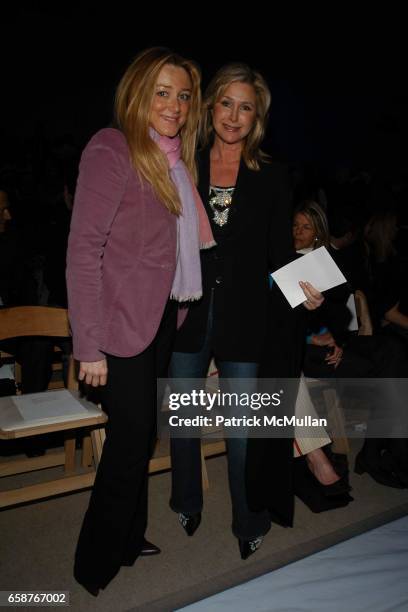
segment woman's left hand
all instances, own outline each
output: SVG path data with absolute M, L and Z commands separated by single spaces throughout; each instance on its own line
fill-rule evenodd
M 324 300 L 324 296 L 316 289 L 309 282 L 299 281 L 299 284 L 303 291 L 306 297 L 306 301 L 302 305 L 307 309 L 311 311 L 316 309 L 322 304 Z
M 342 358 L 343 354 L 343 349 L 339 347 L 334 343 L 332 345 L 333 349 L 331 353 L 326 356 L 325 360 L 329 365 L 333 365 L 336 369 L 339 364 Z

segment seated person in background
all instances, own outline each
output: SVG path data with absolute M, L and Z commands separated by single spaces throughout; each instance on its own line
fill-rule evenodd
M 20 229 L 15 227 L 12 222 L 12 213 L 8 193 L 5 189 L 0 189 L 0 305 L 4 307 L 26 305 L 36 305 L 40 303 L 39 299 L 41 274 L 41 261 L 38 250 L 34 244 L 35 240 Z M 32 393 L 45 390 L 51 377 L 51 365 L 53 353 L 53 347 L 47 338 L 34 338 L 5 341 L 1 343 L 2 350 L 13 354 L 22 367 L 22 374 L 21 389 L 23 393 Z
M 345 206 L 343 209 L 334 211 L 329 217 L 329 224 L 330 232 L 329 243 L 330 247 L 335 253 L 336 259 L 346 278 L 353 291 L 363 288 L 366 274 L 365 263 L 365 250 L 362 235 L 362 229 L 363 223 L 359 218 L 355 218 L 352 211 Z
M 387 335 L 400 338 L 404 344 L 407 351 L 408 347 L 408 287 L 406 270 L 396 253 L 394 243 L 397 233 L 397 218 L 394 212 L 387 211 L 377 213 L 370 218 L 364 229 L 364 235 L 366 250 L 366 283 L 363 288 L 366 293 L 372 315 L 375 332 L 380 332 Z
M 334 293 L 330 291 L 325 294 L 326 300 L 319 310 L 309 313 L 310 333 L 308 337 L 303 367 L 304 375 L 316 378 L 378 378 L 387 379 L 398 378 L 405 378 L 408 374 L 408 364 L 399 342 L 390 337 L 376 336 L 358 336 L 350 334 L 347 329 L 348 322 L 344 296 L 342 301 L 340 288 Z M 406 439 L 390 438 L 381 439 L 375 438 L 367 438 L 356 460 L 356 469 L 359 473 L 368 472 L 376 481 L 386 485 L 401 488 L 408 486 L 408 447 Z M 298 253 L 304 254 L 320 246 L 329 247 L 329 235 L 327 220 L 324 212 L 317 203 L 310 201 L 304 203 L 295 210 L 293 229 L 294 246 Z M 386 382 L 384 382 L 384 391 L 386 394 Z M 337 256 L 329 249 L 332 255 Z M 330 296 L 335 296 L 334 301 Z
M 42 297 L 44 259 L 41 252 L 42 246 L 36 235 L 30 227 L 22 228 L 13 222 L 13 217 L 7 188 L 0 188 L 0 307 L 6 307 L 44 304 Z M 52 364 L 54 357 L 54 348 L 55 342 L 46 337 L 36 337 L 32 337 L 12 339 L 0 342 L 0 351 L 12 354 L 21 366 L 21 383 L 19 387 L 22 393 L 34 393 L 46 390 L 52 375 Z M 59 437 L 50 435 L 23 439 L 23 449 L 28 456 L 43 455 L 45 446 L 53 444 L 53 440 L 59 444 Z M 65 349 L 70 352 L 70 341 Z M 64 268 L 61 272 L 64 279 Z M 10 393 L 10 386 L 6 392 Z
M 320 374 L 308 374 L 308 356 L 306 355 L 303 368 L 306 375 L 318 377 L 327 375 L 327 366 L 338 366 L 342 357 L 342 345 L 344 341 L 344 332 L 350 320 L 350 314 L 347 309 L 346 304 L 351 290 L 345 284 L 325 292 L 325 301 L 322 305 L 317 316 L 309 312 L 309 328 L 321 332 L 318 339 L 314 337 L 317 333 L 310 336 L 309 344 L 325 348 L 319 351 L 319 361 L 324 367 Z M 338 258 L 336 253 L 330 246 L 330 237 L 327 219 L 323 210 L 315 201 L 307 200 L 297 207 L 294 214 L 293 227 L 293 238 L 295 251 L 301 255 L 306 254 L 321 246 L 325 246 L 338 264 Z M 327 332 L 329 327 L 332 333 Z M 326 322 L 323 327 L 322 321 Z

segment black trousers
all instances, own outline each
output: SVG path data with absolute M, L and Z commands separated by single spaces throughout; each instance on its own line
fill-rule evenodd
M 306 376 L 327 379 L 331 378 L 336 379 L 338 386 L 342 379 L 365 378 L 372 378 L 381 379 L 381 384 L 376 390 L 376 399 L 371 408 L 371 414 L 368 424 L 367 436 L 365 447 L 373 447 L 377 454 L 380 445 L 395 446 L 400 446 L 398 439 L 403 440 L 403 434 L 408 428 L 405 396 L 402 392 L 404 387 L 395 385 L 395 379 L 408 379 L 408 362 L 403 343 L 400 338 L 387 334 L 379 334 L 375 336 L 353 336 L 346 345 L 341 362 L 336 369 L 324 360 L 325 348 L 307 345 L 303 370 Z M 385 436 L 384 440 L 376 437 L 378 433 L 373 432 L 379 432 Z
M 122 564 L 132 564 L 140 553 L 147 524 L 148 480 L 148 463 L 154 448 L 156 432 L 157 377 L 166 377 L 176 329 L 177 305 L 173 302 L 168 302 L 159 329 L 154 340 L 141 354 L 128 358 L 121 358 L 107 355 L 108 369 L 108 382 L 102 393 L 102 404 L 109 418 L 106 429 L 106 438 L 88 509 L 85 515 L 76 551 L 74 573 L 78 581 L 104 588 L 118 572 Z

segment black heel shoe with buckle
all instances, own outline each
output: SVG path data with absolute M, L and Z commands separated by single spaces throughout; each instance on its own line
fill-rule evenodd
M 239 544 L 239 548 L 242 560 L 246 560 L 250 556 L 258 550 L 261 545 L 263 540 L 263 536 L 261 536 L 251 540 L 243 540 L 239 538 L 238 542 Z
M 192 536 L 198 528 L 201 522 L 201 513 L 191 514 L 191 515 L 183 513 L 179 513 L 178 518 L 181 525 L 187 534 L 188 536 Z

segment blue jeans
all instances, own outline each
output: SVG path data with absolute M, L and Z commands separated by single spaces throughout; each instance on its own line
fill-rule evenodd
M 177 438 L 171 440 L 172 486 L 170 505 L 174 511 L 189 514 L 201 512 L 203 504 L 201 469 L 201 438 Z M 250 540 L 269 532 L 271 522 L 268 511 L 252 512 L 248 509 L 245 486 L 245 470 L 247 438 L 226 438 L 229 484 L 232 506 L 232 530 L 235 536 L 244 540 Z M 201 351 L 194 353 L 173 352 L 170 364 L 169 375 L 171 379 L 205 379 L 212 354 L 211 343 L 212 313 L 210 308 L 206 338 Z M 228 391 L 228 382 L 222 379 L 256 379 L 258 372 L 258 364 L 251 362 L 241 362 L 219 361 L 215 359 L 219 373 L 221 390 Z M 173 381 L 172 391 L 180 392 L 189 391 L 188 383 Z M 240 383 L 237 381 L 234 385 L 234 392 L 240 393 Z M 241 391 L 251 392 L 246 381 Z

